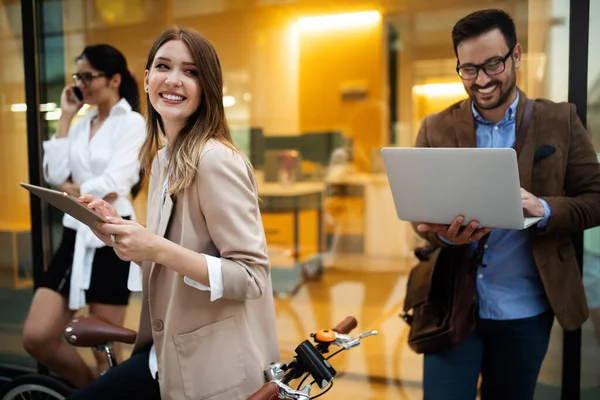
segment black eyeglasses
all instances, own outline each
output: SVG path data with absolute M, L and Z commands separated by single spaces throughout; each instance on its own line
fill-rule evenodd
M 459 75 L 462 79 L 468 80 L 477 78 L 479 71 L 482 70 L 489 76 L 492 76 L 500 74 L 505 71 L 505 65 L 506 61 L 512 54 L 514 50 L 514 46 L 504 57 L 499 57 L 493 58 L 483 64 L 474 65 L 472 64 L 467 64 L 463 66 L 457 66 L 456 70 Z
M 88 85 L 96 78 L 104 76 L 104 74 L 102 73 L 75 73 L 72 76 L 73 80 L 76 84 L 81 81 L 84 85 Z

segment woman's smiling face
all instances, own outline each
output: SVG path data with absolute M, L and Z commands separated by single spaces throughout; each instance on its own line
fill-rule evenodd
M 187 120 L 200 106 L 201 96 L 201 89 L 198 77 L 198 68 L 194 62 L 191 52 L 185 43 L 179 40 L 171 40 L 160 47 L 155 56 L 150 69 L 145 71 L 145 81 L 150 102 L 152 106 L 161 117 L 166 131 L 172 131 L 175 135 L 183 127 Z

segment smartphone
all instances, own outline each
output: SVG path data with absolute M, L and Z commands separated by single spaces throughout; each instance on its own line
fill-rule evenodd
M 79 102 L 83 101 L 83 97 L 84 97 L 82 92 L 80 88 L 76 86 L 74 86 L 72 90 L 73 90 L 73 93 L 78 100 Z

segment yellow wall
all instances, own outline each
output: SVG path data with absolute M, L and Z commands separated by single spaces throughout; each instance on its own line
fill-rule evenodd
M 254 55 L 255 59 L 252 77 L 252 98 L 250 112 L 250 118 L 252 125 L 261 127 L 265 136 L 291 136 L 298 135 L 300 131 L 298 118 L 299 64 L 299 47 L 298 32 L 292 20 L 288 17 L 274 15 L 256 28 L 256 35 Z
M 23 105 L 25 102 L 22 46 L 20 33 L 16 31 L 16 23 L 11 23 L 7 9 L 4 5 L 0 5 L 0 53 L 4 56 L 0 69 L 0 205 L 0 230 L 15 230 L 28 229 L 30 225 L 29 194 L 26 190 L 20 187 L 19 182 L 29 182 L 26 124 L 26 114 L 24 110 L 16 111 L 10 110 L 13 104 Z
M 282 12 L 282 10 L 245 10 L 228 12 L 221 14 L 199 15 L 192 18 L 173 18 L 173 22 L 198 30 L 213 43 L 221 58 L 228 95 L 236 96 L 236 105 L 228 110 L 231 123 L 262 128 L 265 135 L 297 135 L 308 132 L 339 131 L 354 139 L 356 167 L 363 172 L 369 169 L 371 151 L 385 145 L 387 106 L 383 89 L 387 78 L 382 20 L 334 29 L 307 30 L 297 27 L 298 14 Z M 114 26 L 86 32 L 85 43 L 101 41 L 115 45 L 127 55 L 129 63 L 137 78 L 141 79 L 146 53 L 153 38 L 165 27 L 147 20 L 148 30 Z M 349 85 L 364 85 L 367 89 L 367 98 L 359 100 L 342 100 L 341 89 Z M 251 101 L 243 101 L 242 94 L 251 94 Z M 238 119 L 236 115 L 247 115 L 246 119 Z
M 370 164 L 370 153 L 384 144 L 384 130 L 387 106 L 383 99 L 383 88 L 386 77 L 383 66 L 384 62 L 384 53 L 382 33 L 382 23 L 379 21 L 371 24 L 328 29 L 300 29 L 299 106 L 299 123 L 301 132 L 319 132 L 340 130 L 345 135 L 354 139 L 355 163 L 358 170 L 367 171 Z M 349 86 L 364 86 L 368 94 L 365 99 L 347 100 L 342 99 L 342 89 Z
M 416 107 L 417 118 L 421 119 L 429 114 L 441 111 L 451 105 L 468 97 L 460 80 L 456 79 L 450 79 L 443 77 L 427 79 L 423 84 L 413 86 L 412 90 L 415 109 Z
M 19 182 L 29 182 L 26 124 L 26 112 L 10 112 L 11 103 L 24 103 L 22 96 L 13 96 L 20 91 L 14 90 L 3 93 L 1 88 L 0 93 L 5 95 L 0 97 L 7 101 L 0 101 L 0 144 L 0 205 L 0 230 L 15 230 L 26 229 L 30 226 L 29 193 L 19 186 Z

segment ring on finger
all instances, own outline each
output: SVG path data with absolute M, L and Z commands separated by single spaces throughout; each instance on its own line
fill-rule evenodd
M 117 242 L 117 238 L 116 234 L 110 234 L 110 238 L 112 242 L 112 243 L 116 244 Z

